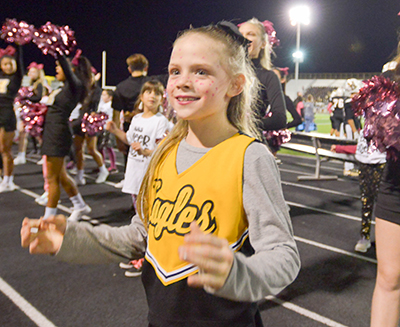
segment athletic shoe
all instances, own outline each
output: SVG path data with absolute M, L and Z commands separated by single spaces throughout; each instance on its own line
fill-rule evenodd
M 115 174 L 119 172 L 120 171 L 116 168 L 113 168 L 109 167 L 108 170 L 110 174 Z
M 119 265 L 120 268 L 123 269 L 129 269 L 133 267 L 133 264 L 131 260 L 129 263 L 120 262 Z
M 141 275 L 142 271 L 142 267 L 144 259 L 145 258 L 140 258 L 142 259 L 131 261 L 133 267 L 126 271 L 125 272 L 125 276 L 128 277 L 137 277 Z
M 38 165 L 43 165 L 44 163 L 44 158 L 43 157 L 38 161 L 35 163 Z
M 98 183 L 103 183 L 105 182 L 107 178 L 110 173 L 109 174 L 108 170 L 104 170 L 99 173 L 97 179 L 96 177 L 95 183 L 100 184 Z
M 75 183 L 79 186 L 86 185 L 86 179 L 84 177 L 80 178 L 77 177 L 79 176 L 75 176 L 74 181 L 75 179 Z
M 93 210 L 86 204 L 83 208 L 79 209 L 73 209 L 73 210 L 70 216 L 68 217 L 68 221 L 77 221 L 81 220 L 83 215 L 88 214 Z
M 124 184 L 124 179 L 122 180 L 118 183 L 113 186 L 116 188 L 123 188 Z
M 0 185 L 0 193 L 4 193 L 13 191 L 17 189 L 17 186 L 12 182 L 7 183 L 3 180 L 1 184 Z
M 26 159 L 24 157 L 18 156 L 14 159 L 13 163 L 14 161 L 14 165 L 21 165 L 26 163 Z
M 365 238 L 366 237 L 362 237 L 357 243 L 355 247 L 355 251 L 365 253 L 371 246 L 371 242 L 370 240 Z
M 280 159 L 276 157 L 275 156 L 275 161 L 277 165 L 283 164 L 282 163 L 281 159 Z
M 48 192 L 44 192 L 43 194 L 35 199 L 35 202 L 41 205 L 45 205 L 47 204 L 48 198 Z M 45 202 L 46 204 L 42 204 Z

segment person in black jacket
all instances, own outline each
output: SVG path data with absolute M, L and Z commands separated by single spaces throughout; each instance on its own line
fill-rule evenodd
M 22 83 L 23 73 L 22 47 L 18 45 L 17 55 L 17 59 L 14 58 L 15 48 L 8 46 L 5 50 L 1 49 L 0 56 L 0 152 L 2 157 L 3 167 L 3 179 L 0 185 L 0 193 L 5 192 L 13 191 L 17 188 L 13 181 L 13 171 L 14 167 L 11 149 L 16 128 L 16 118 L 13 107 L 14 100 Z
M 255 68 L 256 74 L 259 81 L 262 85 L 262 89 L 259 95 L 261 100 L 258 109 L 258 116 L 260 120 L 259 127 L 261 131 L 267 131 L 278 130 L 286 128 L 286 107 L 283 93 L 279 79 L 271 69 L 271 57 L 270 59 L 271 45 L 268 35 L 263 24 L 257 18 L 252 18 L 239 26 L 239 30 L 245 38 L 251 42 L 248 48 L 248 53 Z
M 284 93 L 284 97 L 287 111 L 289 112 L 293 119 L 292 121 L 288 122 L 287 121 L 286 128 L 289 128 L 296 127 L 302 123 L 302 119 L 298 112 L 297 111 L 292 100 Z M 287 72 L 288 71 L 277 67 L 276 66 L 273 70 L 274 72 L 278 77 L 281 83 L 283 92 L 285 92 L 286 76 Z

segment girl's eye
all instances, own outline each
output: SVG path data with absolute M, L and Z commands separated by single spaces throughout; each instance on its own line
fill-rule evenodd
M 169 71 L 169 75 L 178 75 L 179 73 L 178 69 L 172 69 Z
M 196 71 L 196 74 L 201 75 L 206 75 L 207 73 L 204 69 L 200 69 Z

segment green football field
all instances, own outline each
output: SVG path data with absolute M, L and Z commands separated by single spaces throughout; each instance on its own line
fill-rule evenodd
M 317 132 L 329 134 L 331 129 L 331 124 L 330 117 L 329 113 L 316 113 L 315 116 L 315 122 L 317 126 Z M 305 154 L 295 151 L 293 151 L 285 149 L 280 149 L 278 153 L 288 154 L 305 156 L 314 157 L 311 155 Z M 289 114 L 288 116 L 288 120 L 289 122 L 292 118 Z M 295 128 L 291 128 L 290 130 L 295 132 Z

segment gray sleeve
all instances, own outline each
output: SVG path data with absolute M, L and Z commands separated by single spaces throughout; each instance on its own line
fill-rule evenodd
M 295 279 L 300 269 L 300 260 L 296 244 L 293 237 L 293 232 L 288 207 L 284 199 L 280 179 L 280 174 L 273 156 L 262 143 L 253 143 L 246 149 L 244 164 L 243 199 L 244 207 L 249 224 L 249 236 L 250 242 L 255 251 L 254 255 L 247 257 L 241 253 L 235 253 L 233 266 L 224 287 L 214 293 L 219 296 L 236 301 L 247 301 L 254 302 L 262 299 L 267 296 L 279 293 Z
M 132 219 L 130 225 L 119 227 L 113 227 L 106 225 L 93 226 L 85 222 L 67 222 L 67 227 L 62 245 L 56 256 L 58 260 L 71 263 L 88 264 L 92 264 L 118 262 L 122 260 L 130 260 L 143 258 L 147 244 L 147 233 L 143 224 L 138 215 L 135 215 Z

